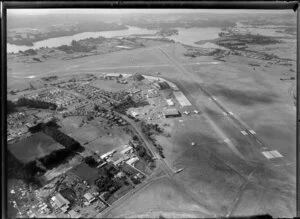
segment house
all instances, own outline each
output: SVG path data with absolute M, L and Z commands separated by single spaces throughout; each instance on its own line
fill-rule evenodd
M 139 113 L 135 111 L 131 111 L 131 115 L 134 117 L 136 117 L 140 114 Z
M 124 172 L 120 171 L 117 175 L 116 173 L 116 177 L 121 178 L 125 176 Z
M 170 108 L 172 109 L 165 109 L 163 112 L 163 113 L 165 117 L 165 118 L 176 117 L 180 116 L 180 114 L 178 110 L 174 108 Z
M 84 197 L 88 202 L 89 204 L 93 202 L 94 200 L 95 202 L 95 197 L 90 193 L 86 193 L 85 195 L 84 193 Z
M 51 198 L 51 199 L 55 204 L 58 207 L 64 212 L 68 212 L 67 211 L 70 206 L 70 202 L 59 193 L 56 194 L 56 195 Z

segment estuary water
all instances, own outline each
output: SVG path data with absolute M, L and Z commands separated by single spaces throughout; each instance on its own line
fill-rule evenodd
M 7 53 L 23 51 L 29 49 L 38 49 L 42 47 L 56 47 L 64 45 L 70 45 L 73 40 L 80 40 L 90 38 L 90 37 L 95 38 L 101 36 L 109 38 L 116 37 L 138 35 L 141 37 L 152 38 L 158 38 L 160 37 L 154 34 L 159 30 L 152 29 L 138 28 L 139 27 L 128 26 L 128 29 L 120 30 L 109 31 L 91 32 L 85 32 L 68 36 L 58 37 L 35 42 L 32 46 L 19 45 L 11 44 L 7 43 Z M 194 43 L 201 40 L 209 40 L 213 39 L 218 38 L 218 33 L 221 32 L 221 28 L 212 28 L 176 28 L 178 31 L 178 35 L 169 36 L 168 39 L 187 45 L 198 47 L 202 47 L 203 46 Z M 208 47 L 207 43 L 204 47 Z M 209 45 L 212 46 L 216 47 L 216 45 Z

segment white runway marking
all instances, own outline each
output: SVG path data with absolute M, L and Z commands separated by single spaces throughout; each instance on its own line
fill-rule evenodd
M 282 156 L 284 155 L 282 155 L 276 150 L 272 151 L 269 152 L 274 156 L 274 158 L 284 157 Z
M 262 153 L 267 159 L 271 159 L 274 158 L 272 154 L 269 152 L 262 152 Z
M 253 130 L 249 130 L 250 133 L 254 135 L 257 133 Z
M 247 135 L 249 134 L 247 132 L 242 130 L 241 133 L 246 136 Z
M 274 151 L 265 151 L 261 153 L 268 159 L 280 158 L 283 157 L 277 150 L 272 150 Z
M 233 115 L 233 112 L 230 111 L 229 114 L 232 115 Z

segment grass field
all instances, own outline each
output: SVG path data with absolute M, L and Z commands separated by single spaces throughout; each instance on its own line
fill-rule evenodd
M 161 212 L 168 211 L 166 212 L 175 211 L 173 212 L 182 211 L 180 212 L 191 211 L 198 212 L 198 216 L 203 217 L 206 215 L 201 213 L 203 209 L 197 206 L 197 204 L 181 191 L 169 179 L 163 178 L 152 183 L 143 189 L 143 191 L 137 194 L 132 197 L 125 203 L 109 215 L 109 217 L 119 217 L 123 215 L 132 214 L 138 215 L 151 210 L 158 210 Z
M 100 155 L 117 148 L 126 144 L 128 144 L 129 140 L 130 140 L 130 136 L 125 133 L 120 127 L 114 127 L 105 129 L 104 126 L 99 125 L 98 126 L 96 121 L 95 120 L 90 123 L 82 127 L 77 129 L 73 129 L 74 131 L 70 134 L 69 135 L 80 143 L 85 147 L 93 151 L 97 151 Z M 71 130 L 70 128 L 69 126 L 69 130 Z

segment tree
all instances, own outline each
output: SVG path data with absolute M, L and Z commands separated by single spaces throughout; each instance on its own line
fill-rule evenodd
M 94 168 L 95 167 L 99 164 L 98 163 L 94 158 L 95 157 L 89 156 L 84 159 L 85 163 L 89 165 L 89 166 Z

